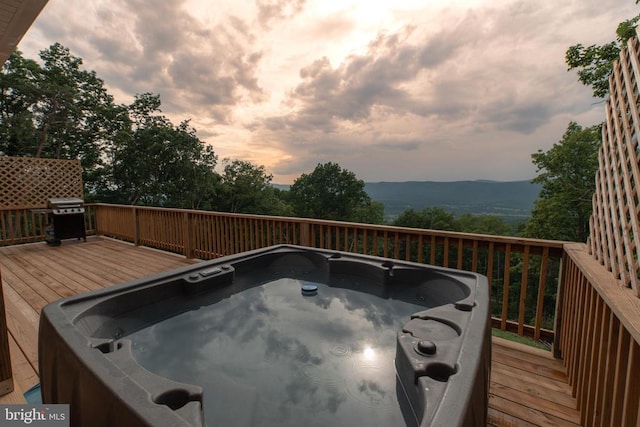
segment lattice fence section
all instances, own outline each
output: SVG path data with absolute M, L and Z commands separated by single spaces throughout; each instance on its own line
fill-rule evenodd
M 80 162 L 76 160 L 66 160 L 20 157 L 0 156 L 0 208 L 44 208 L 50 198 L 76 197 L 83 198 L 82 172 Z
M 596 191 L 593 197 L 593 214 L 590 220 L 590 237 L 588 244 L 592 255 L 598 260 L 628 287 L 632 287 L 640 297 L 640 266 L 637 251 L 640 240 L 640 196 L 639 192 L 640 178 L 638 137 L 640 133 L 639 94 L 638 82 L 640 78 L 640 44 L 637 37 L 628 42 L 628 49 L 622 51 L 609 80 L 610 86 L 610 95 L 605 105 L 606 121 L 603 126 L 602 136 L 603 142 L 599 155 L 599 169 L 596 175 Z

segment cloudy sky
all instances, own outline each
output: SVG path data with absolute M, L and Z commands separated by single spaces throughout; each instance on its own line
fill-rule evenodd
M 286 184 L 324 162 L 335 161 L 368 182 L 418 180 L 444 181 L 473 179 L 518 180 L 536 176 L 530 154 L 558 142 L 571 119 L 586 126 L 602 121 L 603 107 L 566 67 L 563 54 L 570 45 L 604 43 L 613 39 L 618 22 L 636 15 L 640 9 L 633 0 L 397 0 L 51 0 L 18 47 L 27 57 L 36 58 L 39 51 L 58 41 L 84 60 L 85 68 L 95 70 L 119 103 L 130 103 L 136 93 L 160 93 L 164 112 L 175 123 L 188 118 L 202 140 L 212 145 L 220 158 L 237 158 L 264 165 L 274 176 L 274 182 Z

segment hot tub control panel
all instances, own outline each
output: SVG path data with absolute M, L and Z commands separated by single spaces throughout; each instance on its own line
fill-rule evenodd
M 193 294 L 207 290 L 209 290 L 213 287 L 230 285 L 233 282 L 235 274 L 235 270 L 233 266 L 226 264 L 224 264 L 219 266 L 211 267 L 196 271 L 190 273 L 184 277 L 184 289 L 186 294 Z

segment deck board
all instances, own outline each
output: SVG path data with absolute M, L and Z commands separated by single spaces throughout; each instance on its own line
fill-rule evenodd
M 561 361 L 552 358 L 550 353 L 494 337 L 492 341 L 492 368 L 490 390 L 490 409 L 489 424 L 496 426 L 565 426 L 574 427 L 580 425 L 580 413 L 577 409 L 576 399 L 572 396 L 566 373 Z
M 3 289 L 5 300 L 6 319 L 9 332 L 16 344 L 19 348 L 28 362 L 36 369 L 38 365 L 37 344 L 37 334 L 38 330 L 39 314 L 10 286 L 4 285 Z
M 9 335 L 9 343 L 14 385 L 14 391 L 8 394 L 0 397 L 0 404 L 18 404 L 25 403 L 24 393 L 39 382 L 37 373 L 29 363 L 11 335 Z
M 38 382 L 37 330 L 40 311 L 44 305 L 63 297 L 182 267 L 197 262 L 171 253 L 132 245 L 108 238 L 92 237 L 86 242 L 70 240 L 55 248 L 39 243 L 0 248 L 0 264 L 7 314 L 15 391 L 0 398 L 0 404 L 24 402 L 23 393 Z M 490 391 L 488 424 L 494 426 L 579 426 L 580 415 L 570 389 L 562 362 L 552 358 L 550 353 L 510 342 L 494 337 L 492 344 L 492 373 Z

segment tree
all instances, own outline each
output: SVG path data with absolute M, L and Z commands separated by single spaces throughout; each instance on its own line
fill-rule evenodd
M 571 121 L 561 140 L 546 152 L 540 150 L 532 156 L 532 161 L 537 167 L 539 175 L 532 181 L 542 185 L 539 199 L 535 203 L 532 215 L 525 228 L 525 236 L 530 237 L 585 242 L 589 231 L 589 220 L 592 210 L 592 196 L 595 190 L 595 174 L 598 168 L 598 150 L 601 144 L 601 125 L 584 128 Z
M 462 232 L 469 233 L 495 235 L 509 235 L 511 228 L 501 217 L 493 215 L 475 215 L 466 213 L 456 219 L 457 229 Z
M 295 216 L 294 210 L 290 202 L 290 195 L 289 190 L 281 189 L 275 187 L 271 187 L 271 193 L 273 197 L 272 207 L 272 213 L 266 213 L 266 214 L 282 216 Z
M 373 200 L 368 203 L 357 206 L 354 210 L 351 221 L 360 223 L 375 224 L 382 224 L 384 221 L 384 204 L 380 202 L 374 201 Z
M 34 60 L 23 58 L 21 51 L 14 51 L 3 65 L 0 75 L 0 153 L 11 156 L 35 155 L 37 148 L 37 134 L 32 109 L 39 99 L 39 85 L 41 68 Z
M 628 40 L 635 35 L 635 29 L 640 19 L 640 15 L 619 24 L 616 31 L 616 40 L 603 45 L 591 45 L 586 47 L 581 44 L 577 44 L 572 46 L 567 50 L 565 58 L 569 70 L 577 69 L 579 79 L 584 85 L 593 87 L 593 97 L 603 98 L 608 94 L 609 88 L 608 79 L 612 71 L 612 65 L 615 60 L 619 58 L 620 51 L 625 47 Z M 640 0 L 636 0 L 637 5 Z
M 458 230 L 454 214 L 438 207 L 428 207 L 418 211 L 414 210 L 413 208 L 406 210 L 394 221 L 393 225 L 404 227 L 429 229 L 438 230 L 454 231 Z
M 116 193 L 124 203 L 196 209 L 210 207 L 215 194 L 213 193 L 219 177 L 213 170 L 217 162 L 217 157 L 211 148 L 198 139 L 186 120 L 176 127 L 164 116 L 157 114 L 160 110 L 160 96 L 146 93 L 136 96 L 134 101 L 128 108 L 131 126 L 127 134 L 118 140 L 111 151 L 113 172 L 112 170 L 111 194 Z
M 292 215 L 292 208 L 286 204 L 271 185 L 273 176 L 267 173 L 263 165 L 257 166 L 248 161 L 224 159 L 224 171 L 221 176 L 219 195 L 217 209 L 229 212 L 274 215 Z
M 318 164 L 312 173 L 302 175 L 294 182 L 289 191 L 290 201 L 296 215 L 303 217 L 348 221 L 382 221 L 382 210 L 380 204 L 373 203 L 364 188 L 364 182 L 356 178 L 354 173 L 342 168 L 336 163 L 329 162 L 324 164 Z
M 498 235 L 509 235 L 510 227 L 500 216 L 484 215 L 464 214 L 456 218 L 454 212 L 449 212 L 439 207 L 428 207 L 418 211 L 412 208 L 406 210 L 394 221 L 393 225 L 403 227 L 418 228 L 449 231 L 458 231 L 468 233 Z
M 247 161 L 223 159 L 224 169 L 221 176 L 220 187 L 220 199 L 218 206 L 222 210 L 235 213 L 256 213 L 260 208 L 263 194 L 270 185 L 273 176 L 266 173 L 264 166 L 256 166 Z

